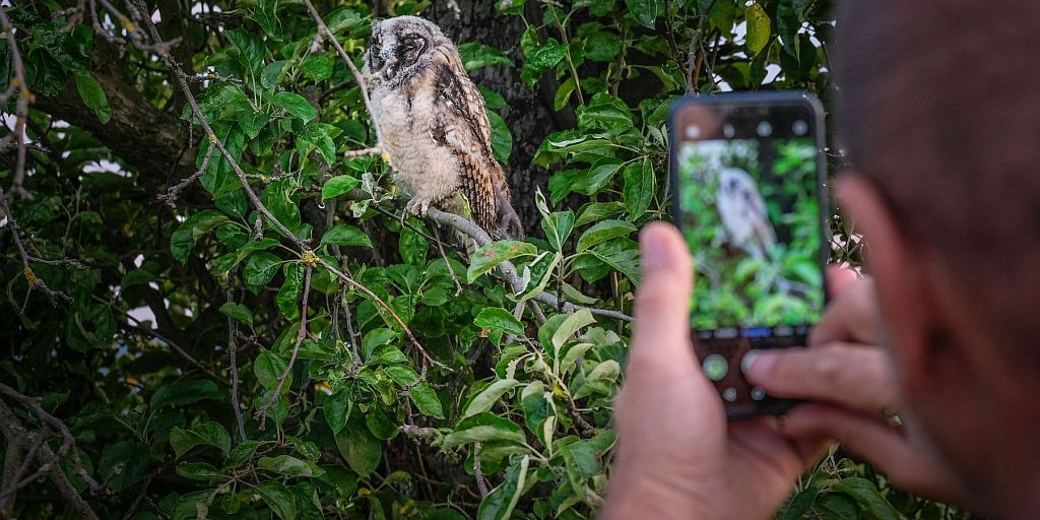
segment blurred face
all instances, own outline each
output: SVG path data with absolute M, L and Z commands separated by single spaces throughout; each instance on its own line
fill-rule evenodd
M 847 214 L 852 218 L 868 244 L 867 259 L 878 295 L 884 326 L 885 347 L 897 372 L 903 406 L 899 411 L 907 434 L 923 440 L 922 445 L 931 446 L 934 459 L 951 468 L 968 494 L 979 499 L 980 504 L 1008 503 L 1006 486 L 999 473 L 1009 467 L 1007 462 L 1023 456 L 1015 440 L 1030 429 L 1023 422 L 1027 416 L 1014 414 L 1006 383 L 1009 370 L 1004 366 L 998 349 L 971 308 L 978 303 L 967 296 L 941 260 L 922 244 L 910 242 L 872 183 L 853 173 L 840 180 L 838 190 Z

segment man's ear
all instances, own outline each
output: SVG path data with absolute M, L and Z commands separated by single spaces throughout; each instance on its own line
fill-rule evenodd
M 926 384 L 929 355 L 929 332 L 935 324 L 928 322 L 932 318 L 927 280 L 923 277 L 925 261 L 897 223 L 889 207 L 873 184 L 854 172 L 848 172 L 837 180 L 837 195 L 846 216 L 853 222 L 855 231 L 861 233 L 866 243 L 865 256 L 876 287 L 885 326 L 882 335 L 890 343 L 900 375 L 900 381 L 907 393 L 916 394 L 916 385 Z

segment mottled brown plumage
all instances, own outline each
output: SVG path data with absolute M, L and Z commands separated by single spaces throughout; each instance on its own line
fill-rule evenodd
M 465 209 L 456 196 L 460 192 L 466 196 L 474 221 L 494 238 L 521 237 L 523 230 L 512 206 L 509 188 L 502 167 L 494 157 L 491 144 L 491 132 L 482 95 L 467 74 L 454 44 L 432 23 L 416 17 L 402 16 L 375 23 L 365 58 L 364 73 L 370 77 L 373 117 L 381 132 L 384 147 L 395 170 L 395 182 L 412 197 L 405 209 L 423 216 L 431 205 L 460 214 Z

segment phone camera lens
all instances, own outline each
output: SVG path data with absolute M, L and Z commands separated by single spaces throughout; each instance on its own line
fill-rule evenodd
M 767 396 L 763 388 L 756 386 L 751 390 L 750 396 L 752 400 L 759 401 L 763 400 Z
M 691 125 L 686 128 L 686 139 L 698 139 L 701 135 L 701 130 L 699 126 L 695 125 Z
M 733 138 L 735 135 L 735 128 L 731 124 L 727 124 L 723 126 L 723 133 L 726 138 L 729 139 Z
M 730 387 L 725 389 L 722 393 L 724 399 L 729 402 L 734 402 L 737 398 L 737 389 Z
M 758 124 L 756 131 L 758 135 L 763 138 L 768 137 L 772 134 L 773 129 L 771 124 L 767 121 L 763 121 Z
M 792 126 L 792 130 L 795 135 L 801 136 L 805 135 L 808 131 L 808 123 L 803 120 L 796 120 Z

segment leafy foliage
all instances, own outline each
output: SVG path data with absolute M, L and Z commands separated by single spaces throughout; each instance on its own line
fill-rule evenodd
M 90 493 L 71 463 L 60 466 L 100 518 L 169 518 L 590 518 L 602 501 L 615 442 L 609 414 L 622 372 L 631 326 L 611 317 L 545 305 L 535 298 L 544 292 L 580 306 L 628 312 L 639 277 L 635 232 L 644 222 L 668 217 L 666 117 L 672 101 L 687 91 L 804 88 L 826 97 L 829 19 L 825 0 L 631 0 L 497 1 L 497 11 L 525 29 L 513 50 L 460 41 L 467 70 L 494 69 L 533 87 L 554 84 L 552 109 L 566 121 L 535 147 L 534 163 L 553 172 L 544 193 L 515 192 L 514 199 L 538 200 L 539 226 L 525 242 L 490 242 L 469 254 L 429 223 L 395 213 L 389 167 L 377 155 L 344 155 L 376 144 L 361 92 L 335 50 L 321 40 L 305 5 L 275 0 L 206 2 L 176 20 L 167 1 L 145 7 L 161 11 L 161 34 L 178 37 L 193 93 L 227 156 L 215 150 L 170 70 L 133 40 L 141 24 L 102 9 L 97 25 L 82 4 L 46 0 L 5 7 L 16 28 L 28 86 L 37 98 L 28 121 L 31 200 L 13 199 L 11 215 L 0 216 L 0 271 L 5 282 L 0 334 L 8 348 L 0 360 L 0 380 L 26 395 L 41 396 L 44 407 L 69 425 L 85 472 L 109 491 Z M 780 518 L 949 518 L 953 513 L 894 490 L 869 468 L 835 451 L 803 479 Z M 119 136 L 140 131 L 123 110 L 137 96 L 147 104 L 140 113 L 170 115 L 171 127 L 149 128 L 157 144 L 179 124 L 193 128 L 175 147 L 199 173 L 198 184 L 174 192 L 175 210 L 155 200 L 164 187 L 180 181 L 120 147 Z M 372 13 L 367 1 L 315 2 L 327 25 L 352 60 L 360 61 Z M 14 518 L 76 518 L 79 514 L 58 495 L 50 481 L 33 482 L 8 506 Z M 485 85 L 498 160 L 509 161 L 514 144 L 503 94 Z M 386 1 L 398 14 L 421 14 L 430 2 Z M 496 276 L 509 260 L 524 284 L 517 291 Z M 843 260 L 859 261 L 849 230 L 839 229 Z M 228 157 L 238 164 L 269 215 L 258 211 Z M 25 266 L 13 247 L 15 218 L 30 255 Z M 33 285 L 36 279 L 68 297 L 52 300 Z M 0 183 L 14 183 L 14 167 L 0 164 Z M 85 115 L 72 120 L 64 103 L 81 103 Z M 10 47 L 0 47 L 8 83 Z

